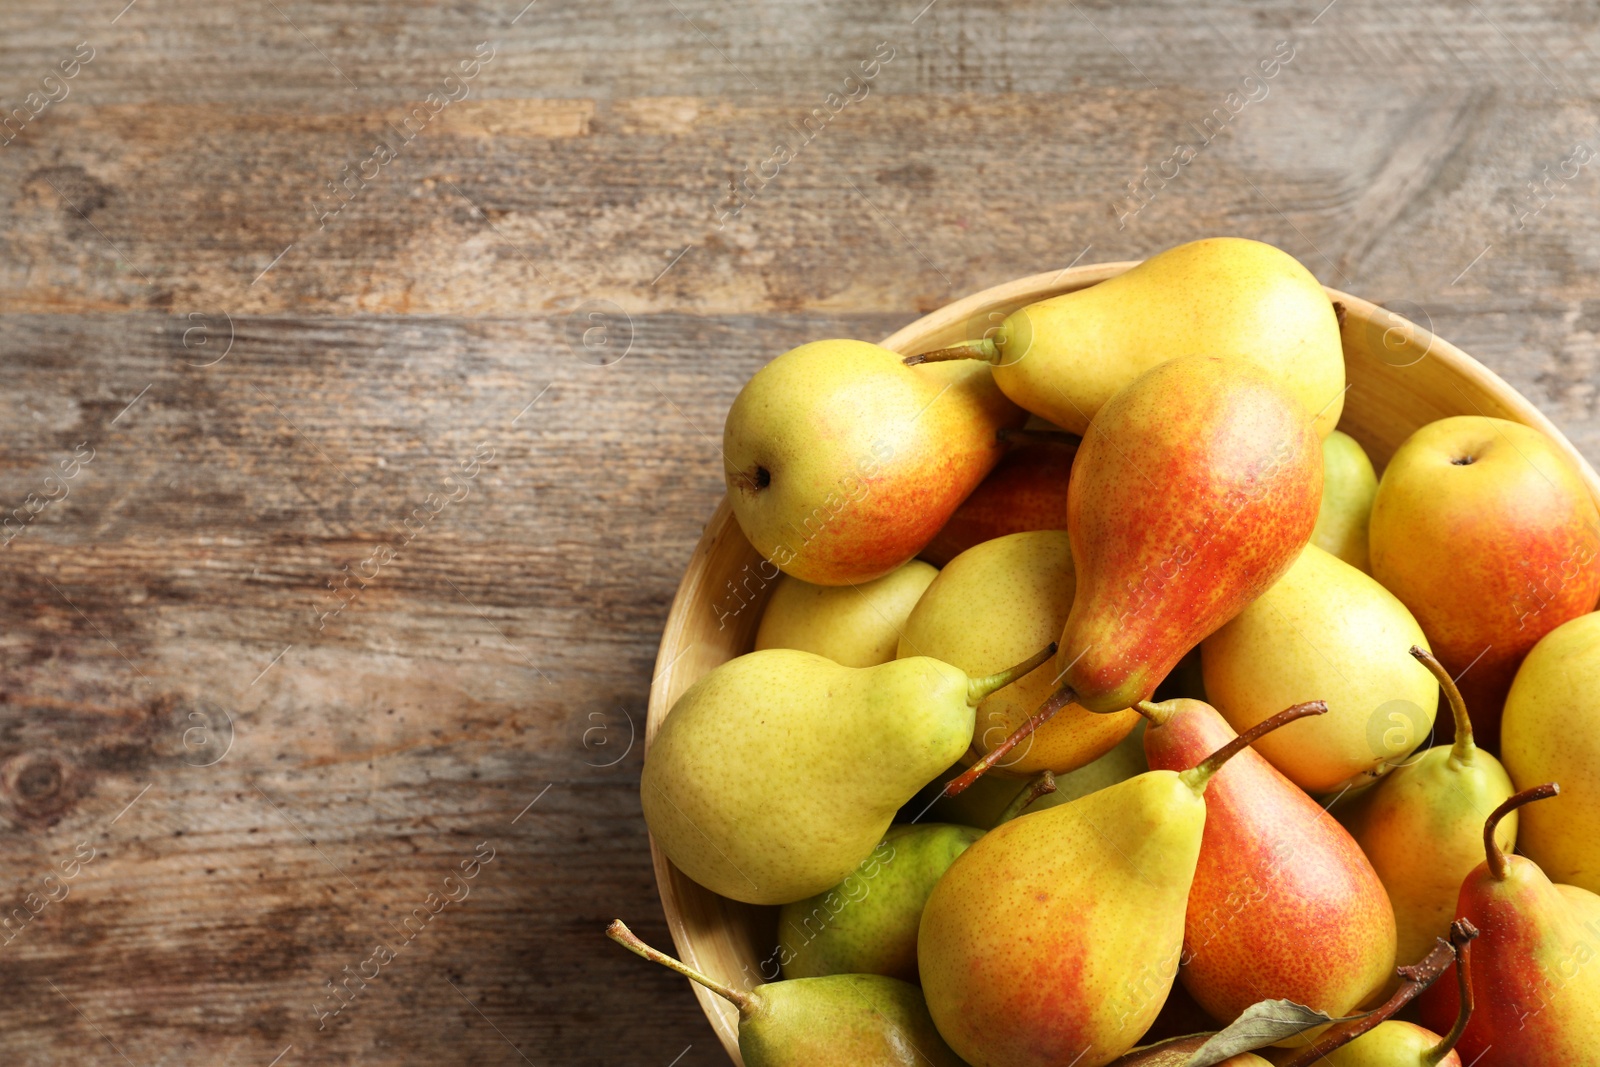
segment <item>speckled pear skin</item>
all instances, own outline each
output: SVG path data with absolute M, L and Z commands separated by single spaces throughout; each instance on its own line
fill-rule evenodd
M 1027 414 L 1000 394 L 987 364 L 971 361 L 907 367 L 900 355 L 876 345 L 854 340 L 825 340 L 805 344 L 778 357 L 751 377 L 734 401 L 725 424 L 723 446 L 729 503 L 745 536 L 762 555 L 786 573 L 818 585 L 857 584 L 881 577 L 917 555 L 1002 456 L 998 430 L 1022 425 Z
M 1152 771 L 1102 789 L 1070 804 L 1023 816 L 998 826 L 961 855 L 935 887 L 924 910 L 919 935 L 919 970 L 930 1013 L 944 1038 L 972 1067 L 1102 1067 L 1132 1047 L 1155 1019 L 1173 982 L 1182 949 L 1185 905 L 1199 852 L 1206 811 L 1202 795 L 1171 771 Z
M 1337 816 L 1351 833 L 1383 881 L 1395 910 L 1397 927 L 1396 961 L 1421 960 L 1439 937 L 1448 937 L 1462 881 L 1483 859 L 1483 814 L 1494 810 L 1515 792 L 1509 775 L 1492 754 L 1475 747 L 1467 763 L 1456 759 L 1449 744 L 1428 749 L 1340 808 Z M 1499 822 L 1496 835 L 1501 847 L 1508 852 L 1516 845 L 1520 812 L 1514 810 Z
M 976 828 L 941 823 L 892 826 L 869 862 L 827 892 L 782 907 L 777 928 L 779 963 L 786 980 L 835 974 L 880 974 L 913 982 L 917 980 L 917 936 L 922 910 L 932 889 L 955 859 L 984 833 Z
M 1456 1049 L 1452 1049 L 1441 1059 L 1433 1062 L 1426 1057 L 1442 1042 L 1442 1036 L 1408 1021 L 1390 1019 L 1385 1021 L 1349 1043 L 1325 1054 L 1321 1062 L 1331 1067 L 1461 1067 L 1462 1062 Z
M 1295 258 L 1269 244 L 1238 238 L 1212 238 L 1179 245 L 1097 285 L 1032 304 L 1011 315 L 998 330 L 995 381 L 1016 403 L 1071 432 L 1084 433 L 1090 420 L 1115 393 L 1153 366 L 1176 355 L 1198 354 L 1247 359 L 1291 394 L 1321 437 L 1334 430 L 1343 406 L 1345 367 L 1337 319 L 1331 301 L 1317 279 Z
M 1433 652 L 1454 677 L 1466 698 L 1478 743 L 1499 752 L 1502 706 L 1521 661 L 1543 636 L 1568 620 L 1593 611 L 1600 592 L 1600 515 L 1581 474 L 1556 443 L 1539 430 L 1506 420 L 1474 415 L 1444 418 L 1424 425 L 1404 441 L 1386 466 L 1371 510 L 1369 540 L 1371 573 L 1411 609 L 1427 635 Z
M 1440 703 L 1438 682 L 1407 650 L 1414 645 L 1427 648 L 1425 633 L 1402 602 L 1368 575 L 1314 545 L 1307 545 L 1284 576 L 1202 643 L 1202 669 L 1207 696 L 1236 730 L 1246 730 L 1285 707 L 1305 700 L 1324 699 L 1329 714 L 1300 722 L 1262 738 L 1255 749 L 1307 793 L 1330 794 L 1369 783 L 1428 740 Z
M 1181 982 L 1194 999 L 1221 1023 L 1230 1022 L 1247 1007 L 1264 999 L 1288 999 L 1339 1018 L 1381 993 L 1395 965 L 1395 918 L 1389 899 L 1374 869 L 1344 828 L 1252 748 L 1240 752 L 1215 775 L 1205 794 L 1207 813 L 1202 846 L 1188 901 Z M 1145 728 L 1145 752 L 1152 768 L 1188 770 L 1238 735 L 1214 708 L 1196 700 L 1175 700 L 1161 706 L 1174 712 L 1166 724 Z
M 1496 880 L 1486 863 L 1478 865 L 1463 882 L 1455 912 L 1481 930 L 1470 955 L 1475 1009 L 1456 1049 L 1464 1063 L 1487 1067 L 1600 1067 L 1600 897 L 1580 888 L 1552 883 L 1533 861 L 1510 854 L 1505 881 Z M 1454 964 L 1416 1000 L 1422 1025 L 1446 1033 L 1456 1017 L 1459 1002 Z
M 792 980 L 763 985 L 754 990 L 755 1007 L 741 1018 L 738 1046 L 747 1067 L 965 1067 L 940 1037 L 929 1016 L 921 992 L 911 984 L 889 977 L 856 974 Z
M 912 611 L 899 640 L 899 656 L 931 655 L 977 676 L 999 672 L 1057 638 L 1072 607 L 1076 582 L 1068 534 L 1061 530 L 1015 533 L 974 545 L 947 564 Z M 1114 748 L 1140 721 L 1136 711 L 1120 710 L 1103 716 L 1071 703 L 1033 733 L 997 770 L 1008 775 L 1031 776 L 1045 769 L 1064 774 L 1084 766 Z M 1056 671 L 1040 669 L 987 697 L 977 708 L 974 741 L 979 753 L 987 753 L 1028 720 L 1057 687 Z
M 1114 712 L 1148 698 L 1183 656 L 1272 585 L 1298 557 L 1314 530 L 1322 486 L 1321 448 L 1310 421 L 1290 396 L 1243 360 L 1184 355 L 1155 367 L 1118 393 L 1097 415 L 1079 450 L 1069 488 L 1068 523 L 1077 582 L 1074 601 L 1062 633 L 1055 671 L 1090 711 Z
M 1600 613 L 1591 613 L 1565 623 L 1542 638 L 1519 669 L 1504 708 L 1501 754 L 1513 781 L 1524 788 L 1551 781 L 1561 784 L 1561 795 L 1520 809 L 1517 839 L 1520 850 L 1539 865 L 1553 881 L 1600 892 Z
M 974 724 L 966 674 L 947 664 L 923 656 L 867 668 L 846 668 L 809 652 L 777 649 L 749 653 L 717 667 L 679 697 L 647 752 L 641 785 L 642 810 L 654 839 L 676 866 L 696 882 L 726 897 L 754 904 L 783 904 L 819 893 L 842 881 L 880 842 L 898 808 L 967 749 Z

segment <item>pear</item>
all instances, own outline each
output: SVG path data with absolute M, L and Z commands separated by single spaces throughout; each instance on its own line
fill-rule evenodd
M 1461 1059 L 1452 1047 L 1441 1047 L 1444 1039 L 1431 1031 L 1408 1021 L 1389 1019 L 1347 1044 L 1326 1053 L 1322 1061 L 1332 1067 L 1460 1067 Z
M 1280 771 L 1308 793 L 1331 793 L 1383 774 L 1428 738 L 1438 707 L 1438 685 L 1428 670 L 1406 653 L 1412 645 L 1427 647 L 1423 630 L 1404 605 L 1373 578 L 1315 546 L 1307 546 L 1284 577 L 1201 645 L 1206 694 L 1234 728 L 1243 731 L 1286 703 L 1318 697 L 1328 702 L 1330 714 L 1263 740 L 1258 750 Z
M 914 560 L 880 578 L 855 586 L 817 586 L 785 574 L 779 578 L 764 612 L 755 638 L 755 649 L 786 648 L 812 652 L 848 667 L 871 667 L 894 659 L 900 633 L 913 607 L 939 571 L 923 561 Z
M 1345 368 L 1337 318 L 1331 302 L 1317 279 L 1293 257 L 1270 245 L 1238 238 L 1210 238 L 1170 248 L 1121 275 L 1082 290 L 1046 299 L 1011 314 L 991 337 L 927 355 L 923 358 L 981 358 L 993 362 L 995 382 L 1017 404 L 1070 432 L 1083 434 L 1098 412 L 1121 388 L 1176 353 L 1246 359 L 1291 395 L 1322 437 L 1334 429 L 1343 406 Z
M 1521 664 L 1505 704 L 1501 754 L 1513 782 L 1520 787 L 1553 780 L 1562 782 L 1562 797 L 1524 810 L 1517 839 L 1519 849 L 1556 881 L 1600 893 L 1600 702 L 1600 614 L 1590 613 L 1563 624 L 1542 638 Z
M 1374 467 L 1360 444 L 1351 437 L 1337 430 L 1323 438 L 1324 489 L 1312 543 L 1358 569 L 1369 571 L 1368 532 L 1370 513 L 1378 482 Z
M 739 1050 L 747 1067 L 965 1067 L 940 1038 L 931 1022 L 921 993 L 910 983 L 878 975 L 845 975 L 772 982 L 744 992 L 717 981 L 644 944 L 621 921 L 613 921 L 606 935 L 643 958 L 666 966 L 734 1004 L 739 1009 Z
M 1397 959 L 1418 959 L 1450 928 L 1462 879 L 1482 860 L 1482 819 L 1514 793 L 1512 778 L 1498 760 L 1475 745 L 1468 711 L 1457 687 L 1435 657 L 1416 646 L 1410 652 L 1434 674 L 1450 703 L 1455 723 L 1454 744 L 1432 747 L 1404 763 L 1340 810 L 1339 817 L 1373 864 L 1394 905 L 1397 927 Z M 1498 847 L 1509 852 L 1517 841 L 1517 812 L 1511 812 L 1498 824 Z
M 1462 1061 L 1482 1067 L 1530 1067 L 1600 1065 L 1600 897 L 1581 888 L 1553 883 L 1532 859 L 1503 852 L 1496 841 L 1497 822 L 1524 805 L 1559 794 L 1559 786 L 1550 782 L 1515 794 L 1490 814 L 1484 829 L 1486 862 L 1478 865 L 1462 883 L 1455 912 L 1483 932 L 1473 951 L 1471 983 L 1475 1005 L 1458 1045 Z M 1437 1033 L 1457 1017 L 1460 995 L 1452 982 L 1442 980 L 1418 998 L 1420 1022 Z
M 1428 954 L 1416 964 L 1399 968 L 1397 974 L 1403 981 L 1384 1004 L 1351 1022 L 1329 1029 L 1306 1048 L 1282 1061 L 1285 1067 L 1421 1067 L 1461 1067 L 1461 1059 L 1455 1048 L 1469 1021 L 1473 1008 L 1470 949 L 1472 940 L 1481 934 L 1469 921 L 1459 920 L 1449 923 L 1450 940 L 1436 939 Z M 1432 985 L 1453 963 L 1462 1007 L 1449 1034 L 1443 1037 L 1412 1022 L 1395 1019 L 1395 1014 Z
M 962 503 L 933 540 L 922 551 L 921 558 L 941 568 L 964 551 L 980 543 L 1009 534 L 1035 530 L 1065 529 L 1067 493 L 1071 468 L 1080 440 L 1072 435 L 1024 430 L 1005 435 L 1016 442 L 974 492 Z
M 957 668 L 925 656 L 867 668 L 847 668 L 812 653 L 783 649 L 753 652 L 720 665 L 682 693 L 647 748 L 641 783 L 642 809 L 656 844 L 685 875 L 716 893 L 751 904 L 784 904 L 822 892 L 842 881 L 881 841 L 897 809 L 970 745 L 976 705 L 986 696 L 1043 663 L 1055 649 L 1051 646 L 1024 663 L 988 678 L 971 678 Z
M 1016 533 L 984 542 L 956 556 L 929 586 L 907 620 L 898 645 L 898 656 L 932 656 L 977 676 L 987 674 L 1019 660 L 1059 635 L 1074 602 L 1075 574 L 1068 533 L 1061 530 Z M 1076 705 L 1067 705 L 1031 734 L 1022 750 L 1013 752 L 998 766 L 1019 777 L 1047 770 L 1063 774 L 1084 766 L 1109 751 L 1133 729 L 1140 716 L 1130 709 L 1102 716 Z M 1038 671 L 988 697 L 977 709 L 973 750 L 982 755 L 992 751 L 1026 721 L 1057 686 L 1051 672 Z
M 1384 471 L 1371 513 L 1369 539 L 1372 575 L 1409 607 L 1428 636 L 1430 648 L 1458 681 L 1472 714 L 1478 743 L 1498 752 L 1501 708 L 1520 662 L 1542 636 L 1568 620 L 1592 611 L 1600 594 L 1600 513 L 1577 467 L 1551 438 L 1531 427 L 1497 418 L 1458 416 L 1423 425 L 1399 447 Z
M 1308 418 L 1291 397 L 1247 362 L 1204 355 L 1175 358 L 1145 373 L 1100 409 L 1080 448 L 1069 489 L 1068 525 L 1077 589 L 1063 630 L 1056 668 L 1066 687 L 1051 702 L 1071 696 L 1090 711 L 1111 712 L 1147 699 L 1187 652 L 1265 591 L 1286 571 L 1311 537 L 1321 493 L 1321 449 Z
M 869 861 L 828 892 L 783 906 L 779 913 L 777 955 L 784 979 L 797 979 L 851 973 L 884 975 L 915 982 L 917 930 L 924 904 L 935 883 L 962 852 L 984 834 L 982 830 L 966 826 L 925 824 L 892 826 Z
M 1297 717 L 1321 712 L 1320 704 L 1291 708 L 1233 741 L 1191 771 L 1153 770 L 1059 807 L 1030 813 L 993 829 L 961 855 L 936 885 L 923 911 L 918 942 L 919 971 L 931 1016 L 945 1040 L 965 1061 L 990 1067 L 1102 1067 L 1132 1047 L 1156 1018 L 1177 971 L 1183 943 L 1185 910 L 1206 820 L 1205 787 L 1226 761 L 1259 735 Z
M 987 367 L 977 364 L 909 368 L 898 354 L 873 344 L 847 339 L 808 343 L 783 354 L 757 372 L 734 399 L 725 424 L 723 447 L 729 503 L 745 536 L 760 553 L 785 573 L 819 585 L 860 584 L 891 572 L 919 553 L 1004 454 L 998 430 L 1020 426 L 1027 416 L 999 392 Z
M 1286 999 L 1339 1018 L 1381 992 L 1395 962 L 1395 914 L 1378 875 L 1346 830 L 1256 751 L 1245 750 L 1214 776 L 1205 794 L 1206 818 L 1198 863 L 1188 898 L 1181 980 L 1186 991 L 1224 1025 L 1261 999 Z M 1209 704 L 1182 699 L 1144 706 L 1153 723 L 1145 730 L 1144 749 L 1151 768 L 1184 772 L 1237 735 Z

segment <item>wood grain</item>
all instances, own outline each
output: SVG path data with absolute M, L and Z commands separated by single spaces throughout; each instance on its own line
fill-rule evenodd
M 612 916 L 665 943 L 636 792 L 646 695 L 667 606 L 721 490 L 718 449 L 722 416 L 743 379 L 774 353 L 817 336 L 881 337 L 966 292 L 1070 263 L 1130 259 L 1211 232 L 1279 242 L 1332 286 L 1405 310 L 1503 375 L 1599 460 L 1596 176 L 1583 168 L 1518 228 L 1528 186 L 1593 138 L 1599 14 L 1567 3 L 1041 3 L 957 0 L 900 4 L 508 3 L 108 0 L 68 6 L 23 0 L 0 6 L 0 112 L 10 114 L 84 40 L 96 54 L 0 155 L 0 514 L 61 490 L 45 478 L 85 443 L 95 455 L 0 553 L 0 913 L 64 890 L 0 948 L 0 1031 L 14 1063 L 365 1063 L 716 1065 L 726 1060 L 685 984 L 618 951 L 599 935 Z M 1119 229 L 1119 204 L 1281 39 L 1296 51 L 1268 89 Z M 735 218 L 716 228 L 725 190 L 839 87 L 882 40 L 895 57 Z M 359 164 L 482 41 L 495 58 L 330 220 L 317 208 L 327 185 Z M 363 963 L 486 840 L 496 857 L 321 1031 L 328 982 Z M 395 555 L 319 630 L 340 582 L 386 544 Z M 447 478 L 483 444 L 495 450 L 458 498 L 432 513 Z M 96 856 L 61 883 L 80 841 Z

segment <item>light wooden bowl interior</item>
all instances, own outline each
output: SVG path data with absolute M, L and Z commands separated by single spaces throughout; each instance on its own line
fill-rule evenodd
M 1349 388 L 1339 428 L 1361 442 L 1380 471 L 1400 444 L 1419 426 L 1447 416 L 1476 414 L 1513 420 L 1541 430 L 1555 440 L 1582 472 L 1592 494 L 1600 503 L 1600 478 L 1566 438 L 1530 403 L 1504 381 L 1457 348 L 1395 314 L 1362 299 L 1329 288 L 1329 296 L 1347 309 L 1342 333 Z M 646 750 L 678 697 L 710 669 L 751 649 L 758 621 L 771 587 L 757 569 L 762 557 L 745 541 L 725 498 L 715 511 L 691 559 L 665 625 L 649 700 Z M 760 981 L 758 965 L 774 945 L 776 908 L 756 907 L 724 899 L 688 879 L 652 844 L 654 865 L 663 907 L 679 956 L 692 966 L 740 987 Z M 961 299 L 906 326 L 881 343 L 906 355 L 976 337 L 972 323 L 996 322 L 1015 309 L 1044 298 L 1084 288 L 1132 268 L 1134 261 L 1080 267 L 1019 279 Z M 744 1067 L 738 1050 L 736 1009 L 699 986 L 691 986 L 733 1062 Z

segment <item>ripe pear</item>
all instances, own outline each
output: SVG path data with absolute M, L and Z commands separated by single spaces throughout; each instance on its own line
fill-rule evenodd
M 1395 914 L 1377 873 L 1346 830 L 1256 751 L 1246 749 L 1216 774 L 1205 793 L 1206 817 L 1198 863 L 1188 898 L 1181 982 L 1192 997 L 1224 1025 L 1259 1000 L 1285 999 L 1340 1018 L 1381 991 L 1395 963 Z M 1238 735 L 1213 707 L 1198 701 L 1182 699 L 1145 706 L 1153 721 L 1145 730 L 1145 752 L 1151 768 L 1183 772 Z
M 954 666 L 921 656 L 866 668 L 847 668 L 812 653 L 783 649 L 753 652 L 720 665 L 682 693 L 647 749 L 641 784 L 642 809 L 655 842 L 685 875 L 716 893 L 751 904 L 783 904 L 819 893 L 842 881 L 880 842 L 898 808 L 935 774 L 965 752 L 972 737 L 975 707 L 987 695 L 1044 662 L 1053 646 L 1027 662 L 988 678 L 972 678 Z
M 1027 438 L 1012 447 L 986 478 L 958 508 L 937 535 L 922 551 L 921 558 L 940 567 L 976 544 L 1009 534 L 1035 530 L 1065 530 L 1066 506 L 1070 472 L 1078 448 L 1079 438 L 1063 434 Z
M 934 887 L 923 913 L 918 942 L 919 969 L 929 1010 L 942 1036 L 964 1060 L 987 1067 L 1102 1067 L 1132 1047 L 1155 1019 L 1171 985 L 1182 953 L 1185 910 L 1206 823 L 1205 787 L 1223 764 L 1259 734 L 1293 718 L 1321 710 L 1319 705 L 1288 709 L 1252 733 L 1236 739 L 1191 771 L 1153 770 L 1067 804 L 1002 823 L 963 853 Z
M 1078 586 L 1062 635 L 1056 671 L 1082 706 L 1097 712 L 1116 711 L 1146 699 L 1186 653 L 1270 587 L 1293 563 L 1314 529 L 1322 485 L 1320 443 L 1297 403 L 1246 361 L 1211 356 L 1185 356 L 1163 363 L 1134 381 L 1100 410 L 1080 447 L 1069 489 L 1068 527 Z
M 1286 1067 L 1409 1067 L 1461 1067 L 1461 1058 L 1454 1050 L 1473 1012 L 1470 944 L 1481 932 L 1469 922 L 1457 919 L 1448 925 L 1449 941 L 1438 937 L 1420 962 L 1396 969 L 1401 982 L 1384 1004 L 1351 1020 L 1327 1030 L 1307 1047 L 1279 1062 Z M 1411 1022 L 1398 1020 L 1395 1015 L 1453 967 L 1463 1007 L 1449 1033 L 1443 1037 Z
M 1270 245 L 1239 238 L 1210 238 L 1170 248 L 1121 275 L 1082 290 L 1039 301 L 1010 315 L 992 337 L 928 355 L 935 359 L 963 356 L 991 361 L 998 386 L 1019 405 L 1070 432 L 1081 434 L 1111 397 L 1146 371 L 1179 353 L 1246 359 L 1293 397 L 1320 437 L 1334 430 L 1344 403 L 1345 365 L 1335 308 L 1317 279 L 1293 257 Z
M 1476 746 L 1467 707 L 1450 676 L 1432 655 L 1415 646 L 1411 651 L 1432 672 L 1449 700 L 1455 723 L 1454 743 L 1433 747 L 1408 760 L 1340 810 L 1339 817 L 1371 861 L 1395 906 L 1398 960 L 1419 959 L 1450 928 L 1462 880 L 1481 862 L 1483 814 L 1496 808 L 1514 793 L 1511 776 L 1494 756 Z M 1517 840 L 1517 812 L 1512 812 L 1498 824 L 1499 848 L 1510 852 Z
M 1364 572 L 1369 569 L 1368 528 L 1371 509 L 1378 482 L 1373 465 L 1359 443 L 1341 431 L 1334 431 L 1323 438 L 1324 486 L 1320 509 L 1312 543 Z
M 1533 428 L 1501 419 L 1462 415 L 1424 425 L 1402 444 L 1385 469 L 1372 509 L 1369 537 L 1372 575 L 1406 604 L 1426 632 L 1433 652 L 1458 681 L 1472 715 L 1478 743 L 1498 751 L 1502 705 L 1519 663 L 1545 633 L 1594 608 L 1600 589 L 1600 514 L 1576 468 L 1552 440 Z
M 641 957 L 666 966 L 734 1004 L 739 1009 L 739 1050 L 747 1067 L 965 1067 L 940 1038 L 929 1017 L 921 992 L 911 984 L 885 976 L 852 974 L 774 982 L 743 991 L 717 981 L 643 943 L 619 921 L 613 921 L 606 934 Z
M 1389 1019 L 1347 1044 L 1325 1053 L 1322 1062 L 1332 1067 L 1461 1067 L 1460 1055 L 1452 1048 L 1447 1048 L 1434 1059 L 1443 1039 L 1437 1034 L 1411 1022 Z
M 860 584 L 891 572 L 919 553 L 1004 454 L 998 430 L 1020 426 L 1027 416 L 999 392 L 988 369 L 977 363 L 908 368 L 898 354 L 864 341 L 830 340 L 807 343 L 778 357 L 753 375 L 735 399 L 725 422 L 723 448 L 729 503 L 745 536 L 761 554 L 786 573 L 819 585 Z
M 841 883 L 824 893 L 781 907 L 778 924 L 778 961 L 785 979 L 813 978 L 833 974 L 878 974 L 914 982 L 917 978 L 917 932 L 922 910 L 935 883 L 962 852 L 984 834 L 981 829 L 956 825 L 924 824 L 892 826 L 873 855 Z
M 1484 833 L 1487 861 L 1474 869 L 1461 885 L 1456 912 L 1482 931 L 1473 952 L 1470 978 L 1475 1005 L 1457 1047 L 1464 1062 L 1482 1067 L 1540 1067 L 1600 1064 L 1600 907 L 1600 897 L 1578 887 L 1553 883 L 1532 859 L 1502 852 L 1495 839 L 1496 823 L 1513 809 L 1559 793 L 1559 786 L 1549 783 L 1516 793 L 1489 816 Z M 1418 998 L 1420 1022 L 1438 1033 L 1458 1015 L 1459 994 L 1453 981 L 1441 980 Z
M 880 578 L 855 586 L 818 586 L 787 575 L 780 576 L 764 612 L 755 638 L 755 649 L 786 648 L 812 652 L 848 667 L 868 667 L 894 660 L 900 634 L 913 607 L 938 573 L 937 568 L 915 559 Z
M 1305 548 L 1287 574 L 1201 645 L 1206 694 L 1234 728 L 1243 731 L 1285 704 L 1316 697 L 1329 703 L 1330 714 L 1264 739 L 1257 751 L 1307 793 L 1328 793 L 1372 780 L 1427 739 L 1437 711 L 1439 687 L 1431 674 L 1405 651 L 1413 645 L 1427 646 L 1423 630 L 1401 602 L 1367 574 L 1312 545 Z
M 1513 782 L 1521 788 L 1552 780 L 1562 783 L 1561 797 L 1525 809 L 1517 836 L 1518 848 L 1556 881 L 1600 893 L 1600 614 L 1590 613 L 1569 621 L 1544 636 L 1522 663 L 1505 704 L 1501 754 Z
M 930 585 L 908 618 L 899 642 L 898 656 L 931 656 L 979 676 L 1016 662 L 1058 635 L 1071 610 L 1076 582 L 1069 536 L 1064 530 L 1021 532 L 983 542 L 956 556 Z M 1085 766 L 1110 750 L 1133 729 L 1140 716 L 1129 709 L 1102 716 L 1076 705 L 1067 705 L 998 766 L 1011 775 L 1027 776 L 1047 769 L 1061 774 Z M 1040 670 L 990 696 L 977 709 L 973 749 L 980 755 L 987 754 L 1023 725 L 1057 686 L 1052 672 Z

